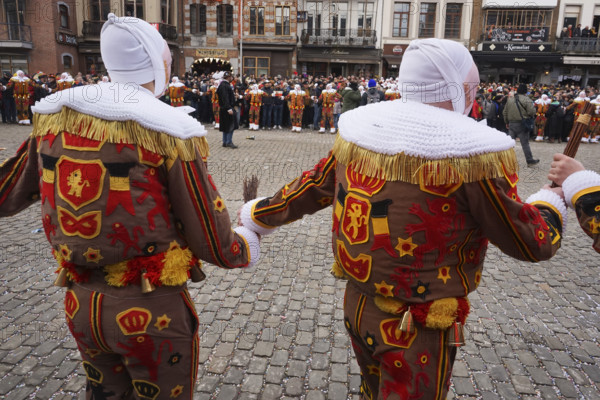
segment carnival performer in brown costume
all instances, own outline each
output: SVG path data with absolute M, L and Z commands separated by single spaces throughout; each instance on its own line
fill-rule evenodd
M 212 105 L 212 109 L 214 120 L 214 128 L 219 130 L 220 124 L 219 126 L 220 118 L 220 111 L 219 100 L 218 96 L 217 91 L 218 84 L 215 84 L 216 79 L 213 76 L 213 83 L 210 87 L 207 93 L 211 100 Z
M 198 367 L 199 325 L 193 302 L 186 288 L 188 277 L 200 280 L 199 258 L 225 268 L 247 267 L 255 262 L 259 254 L 258 236 L 246 228 L 232 230 L 227 210 L 202 158 L 208 151 L 205 130 L 194 118 L 156 99 L 166 91 L 171 61 L 168 46 L 156 29 L 144 21 L 132 17 L 118 18 L 110 13 L 100 35 L 102 57 L 113 83 L 100 83 L 93 103 L 84 87 L 67 89 L 68 94 L 48 101 L 44 99 L 34 107 L 34 130 L 15 155 L 0 166 L 0 216 L 13 215 L 41 199 L 42 223 L 58 264 L 60 283 L 68 288 L 65 299 L 66 321 L 80 351 L 87 380 L 86 399 L 192 399 Z
M 333 109 L 336 99 L 337 101 L 341 100 L 341 95 L 334 89 L 331 83 L 326 85 L 326 89 L 322 91 L 320 96 L 318 100 L 322 107 L 321 115 L 320 128 L 319 132 L 324 134 L 325 130 L 326 123 L 328 123 L 331 134 L 336 134 L 336 129 L 334 125 Z
M 364 399 L 446 399 L 457 346 L 462 344 L 462 328 L 470 309 L 468 296 L 481 282 L 483 263 L 489 240 L 513 258 L 533 262 L 550 258 L 560 246 L 563 218 L 567 211 L 559 189 L 542 189 L 523 203 L 517 194 L 518 167 L 513 140 L 503 133 L 467 118 L 479 79 L 478 71 L 468 50 L 459 43 L 447 40 L 427 39 L 413 41 L 404 54 L 400 72 L 403 101 L 383 102 L 358 108 L 343 114 L 339 121 L 339 135 L 329 155 L 271 197 L 252 201 L 243 206 L 240 215 L 243 226 L 264 234 L 277 227 L 333 204 L 332 246 L 334 250 L 334 274 L 347 280 L 344 308 L 345 322 L 362 374 L 362 394 Z M 466 90 L 453 99 L 447 97 L 458 84 Z
M 19 70 L 9 81 L 7 86 L 13 86 L 13 96 L 16 104 L 17 118 L 19 124 L 30 125 L 29 107 L 34 97 L 34 82 L 28 78 L 23 71 Z
M 262 102 L 263 99 L 267 94 L 259 88 L 257 84 L 253 84 L 249 90 L 245 94 L 245 99 L 249 102 L 250 106 L 249 111 L 249 130 L 259 130 L 259 126 L 261 110 Z
M 307 93 L 303 90 L 302 90 L 300 85 L 296 84 L 286 97 L 286 99 L 288 102 L 288 107 L 290 111 L 290 118 L 292 126 L 292 131 L 301 132 L 302 128 L 302 120 L 305 104 L 305 102 L 308 97 Z
M 536 131 L 536 136 L 535 141 L 543 141 L 544 139 L 546 122 L 547 122 L 546 114 L 552 101 L 545 93 L 539 99 L 534 102 L 534 105 L 536 109 L 535 127 Z
M 74 80 L 67 72 L 62 72 L 61 77 L 57 82 L 57 91 L 61 91 L 63 90 L 70 89 L 73 85 L 75 81 Z
M 171 83 L 169 84 L 168 93 L 170 100 L 171 106 L 176 107 L 180 107 L 184 105 L 184 95 L 186 90 L 186 86 L 181 82 L 177 76 L 171 78 Z
M 593 239 L 593 248 L 600 254 L 600 175 L 594 171 L 588 170 L 578 161 L 563 154 L 556 153 L 554 157 L 549 173 L 548 178 L 563 188 L 566 203 L 570 207 L 574 208 L 580 225 L 584 232 Z

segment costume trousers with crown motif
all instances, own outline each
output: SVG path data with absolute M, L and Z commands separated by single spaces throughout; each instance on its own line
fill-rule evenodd
M 67 324 L 78 345 L 87 379 L 86 399 L 150 399 L 154 400 L 171 399 L 192 399 L 198 367 L 198 319 L 193 303 L 185 286 L 173 287 L 157 287 L 153 292 L 144 294 L 137 285 L 118 288 L 109 286 L 98 280 L 91 283 L 73 283 L 66 293 L 65 306 Z
M 449 388 L 452 368 L 456 354 L 456 347 L 448 347 L 448 331 L 432 329 L 416 324 L 415 331 L 411 334 L 400 331 L 401 316 L 385 313 L 376 306 L 372 298 L 363 294 L 352 284 L 347 283 L 344 304 L 344 323 L 349 334 L 354 352 L 361 371 L 361 394 L 363 400 L 401 400 L 414 399 L 441 400 L 445 399 Z
M 322 109 L 322 112 L 320 124 L 320 128 L 324 128 L 328 127 L 329 129 L 334 128 L 333 106 L 333 104 L 325 104 Z

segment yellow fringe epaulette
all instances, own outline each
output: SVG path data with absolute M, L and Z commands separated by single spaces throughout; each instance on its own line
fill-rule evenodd
M 110 121 L 78 112 L 64 106 L 60 112 L 52 114 L 34 114 L 32 137 L 42 137 L 48 134 L 56 135 L 65 131 L 88 139 L 113 143 L 135 144 L 146 150 L 172 159 L 179 158 L 183 161 L 192 161 L 196 159 L 196 149 L 202 157 L 209 157 L 209 146 L 205 137 L 195 137 L 187 139 L 182 139 L 163 133 L 151 130 L 142 126 L 137 122 L 132 120 L 124 121 Z
M 462 182 L 467 183 L 474 182 L 484 179 L 492 179 L 516 173 L 518 169 L 518 164 L 514 150 L 512 149 L 460 158 L 449 158 L 434 160 L 408 155 L 404 153 L 389 155 L 379 153 L 365 149 L 353 143 L 347 141 L 338 135 L 332 150 L 337 161 L 345 165 L 351 165 L 356 172 L 367 176 L 379 178 L 388 181 L 400 181 L 415 184 L 420 184 L 420 171 L 435 171 L 435 173 L 428 173 L 426 184 L 439 186 Z

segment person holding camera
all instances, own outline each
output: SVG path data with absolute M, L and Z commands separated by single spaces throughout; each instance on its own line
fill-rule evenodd
M 533 125 L 530 130 L 526 125 L 526 121 L 535 116 L 536 112 L 533 102 L 530 98 L 526 96 L 527 88 L 525 84 L 521 83 L 518 87 L 515 95 L 509 98 L 503 111 L 504 120 L 507 121 L 507 126 L 510 136 L 514 139 L 519 138 L 526 160 L 528 166 L 532 166 L 539 163 L 539 159 L 534 159 L 529 144 L 529 139 Z

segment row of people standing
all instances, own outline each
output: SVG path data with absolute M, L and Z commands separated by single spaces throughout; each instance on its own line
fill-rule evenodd
M 321 133 L 328 132 L 335 133 L 337 129 L 337 121 L 342 113 L 356 107 L 388 100 L 394 100 L 400 97 L 398 89 L 390 85 L 385 91 L 379 89 L 377 80 L 371 79 L 368 83 L 368 89 L 359 86 L 357 81 L 345 82 L 328 82 L 323 80 L 311 84 L 295 82 L 263 80 L 259 81 L 237 79 L 232 84 L 236 97 L 237 121 L 240 126 L 244 126 L 251 130 L 266 129 L 280 129 L 291 126 L 292 131 L 300 132 L 304 128 L 317 130 Z M 206 124 L 212 123 L 214 128 L 219 129 L 219 106 L 214 79 L 210 78 L 185 80 L 185 84 L 174 77 L 170 86 L 168 96 L 163 99 L 173 106 L 180 106 L 188 102 L 196 110 L 192 116 Z

